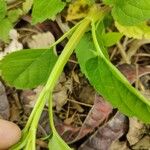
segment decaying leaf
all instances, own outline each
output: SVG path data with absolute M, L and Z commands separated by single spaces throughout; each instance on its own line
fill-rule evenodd
M 144 136 L 137 144 L 132 147 L 133 150 L 149 150 L 150 146 L 150 136 L 146 135 L 148 136 Z
M 94 129 L 103 123 L 104 123 L 104 121 L 108 119 L 108 117 L 112 111 L 112 107 L 108 102 L 104 101 L 102 97 L 98 96 L 96 96 L 95 99 L 94 104 L 87 116 L 82 126 L 79 131 L 77 136 L 76 137 L 72 142 L 78 141 L 78 140 L 82 138 L 86 135 L 94 131 Z
M 94 103 L 95 95 L 96 92 L 95 91 L 91 86 L 87 85 L 81 90 L 81 91 L 79 95 L 79 97 L 80 101 L 85 103 L 88 104 L 93 104 Z
M 127 145 L 127 142 L 122 141 L 124 142 L 122 142 L 118 140 L 116 141 L 114 141 L 111 146 L 110 149 L 111 150 L 130 150 Z
M 130 145 L 134 145 L 135 144 L 142 138 L 146 131 L 146 129 L 143 123 L 139 121 L 135 118 L 129 118 L 129 130 L 127 134 L 127 138 L 130 144 Z
M 118 112 L 112 119 L 103 126 L 98 129 L 84 144 L 80 146 L 79 150 L 108 150 L 113 142 L 118 139 L 126 132 L 127 128 L 127 124 L 128 122 L 127 117 L 126 117 L 122 114 Z
M 35 35 L 31 36 L 33 37 L 27 41 L 27 45 L 28 43 L 29 48 L 35 48 L 33 49 L 40 48 L 49 48 L 51 44 L 55 42 L 55 39 L 51 32 L 47 32 L 45 33 L 39 33 Z
M 65 104 L 66 104 L 68 97 L 68 91 L 71 92 L 72 92 L 72 80 L 70 78 L 66 79 L 65 74 L 63 73 L 60 78 L 59 81 L 59 82 L 55 88 L 53 94 L 53 100 L 54 106 L 55 106 L 57 111 L 60 111 Z
M 137 76 L 136 67 L 135 66 L 126 64 L 121 64 L 123 65 L 119 65 L 118 68 L 125 76 L 132 85 L 136 80 L 138 76 L 138 78 L 142 77 L 142 76 L 150 73 L 150 67 L 138 67 L 138 74 Z
M 6 55 L 15 51 L 17 51 L 23 49 L 23 45 L 18 41 L 19 36 L 18 32 L 14 29 L 13 29 L 11 30 L 10 30 L 9 34 L 11 41 L 7 47 L 5 48 L 3 52 L 0 52 L 0 59 L 1 59 Z
M 1 81 L 0 84 L 0 118 L 7 119 L 9 119 L 10 115 L 10 111 L 9 104 L 6 93 L 4 86 Z

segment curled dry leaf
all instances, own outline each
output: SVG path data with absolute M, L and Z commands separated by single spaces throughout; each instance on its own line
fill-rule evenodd
M 93 132 L 95 128 L 99 126 L 101 124 L 106 120 L 108 119 L 108 117 L 112 111 L 112 107 L 108 102 L 104 101 L 102 97 L 98 96 L 96 96 L 93 107 L 91 109 L 82 126 L 79 131 L 77 136 L 76 137 L 72 142 L 78 141 L 79 140 L 85 136 L 89 133 Z
M 136 69 L 136 67 L 131 65 L 125 64 L 122 65 L 119 65 L 118 68 L 125 76 L 132 85 L 136 80 L 138 76 L 139 79 L 141 76 L 142 78 L 142 76 L 150 73 L 150 67 L 138 67 L 138 72 L 137 70 L 138 74 L 137 76 Z
M 127 134 L 127 138 L 131 146 L 132 145 L 133 145 L 137 143 L 143 136 L 146 132 L 146 129 L 143 123 L 139 121 L 135 118 L 129 118 L 129 130 Z
M 79 150 L 108 150 L 113 142 L 118 139 L 126 132 L 127 128 L 128 119 L 122 114 L 118 112 L 112 119 L 103 126 L 98 129 L 86 142 L 79 147 Z

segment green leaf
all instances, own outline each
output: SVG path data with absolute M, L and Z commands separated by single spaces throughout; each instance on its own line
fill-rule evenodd
M 50 150 L 71 150 L 71 148 L 69 148 L 69 146 L 58 136 L 54 134 L 53 135 L 49 142 L 48 146 Z
M 133 26 L 124 26 L 120 24 L 117 22 L 115 22 L 115 25 L 119 31 L 130 38 L 141 39 L 150 39 L 150 26 L 149 26 L 145 23 L 140 24 Z
M 16 10 L 12 10 L 8 11 L 8 14 L 7 15 L 10 22 L 13 23 L 17 21 L 21 15 L 22 13 L 21 9 L 14 9 Z
M 104 43 L 102 38 L 104 34 L 105 36 L 105 26 L 103 22 L 99 22 L 96 29 L 96 34 L 98 42 L 99 45 L 102 51 L 105 56 L 105 57 L 109 59 L 108 51 L 105 44 Z
M 55 17 L 56 15 L 57 14 L 62 11 L 62 10 L 65 6 L 65 3 L 60 0 L 34 0 L 32 14 L 32 22 L 35 24 L 39 22 L 42 22 L 47 19 L 51 19 Z
M 89 81 L 99 93 L 115 107 L 116 107 L 123 113 L 129 116 L 135 116 L 139 119 L 146 123 L 150 123 L 150 101 L 140 94 L 136 89 L 132 87 L 125 77 L 105 58 L 100 56 L 96 56 L 87 61 L 86 66 Z
M 106 58 L 109 59 L 108 50 L 106 47 L 106 46 L 103 40 L 103 35 L 101 35 L 97 33 L 96 32 L 97 39 L 99 46 L 101 49 Z M 105 35 L 105 34 L 104 33 L 104 35 Z
M 50 73 L 57 59 L 56 55 L 54 54 L 52 49 L 36 49 L 32 50 L 28 49 L 30 50 L 24 50 L 17 52 L 12 53 L 7 55 L 1 62 L 1 71 L 2 77 L 8 84 L 17 88 L 18 89 L 30 89 L 38 86 L 39 85 L 44 84 L 47 80 Z
M 149 19 L 150 19 L 150 0 L 105 0 L 106 2 L 110 4 L 110 3 L 113 4 L 112 13 L 112 14 L 116 21 L 120 23 L 120 24 L 127 25 L 129 26 L 138 24 Z
M 92 41 L 93 41 L 92 37 L 91 32 L 87 33 L 82 37 L 82 38 L 76 47 L 76 50 L 75 50 L 78 61 L 82 72 L 86 75 L 87 75 L 86 71 L 85 64 L 87 61 L 88 60 L 96 55 L 95 47 Z M 103 53 L 108 60 L 109 58 L 109 56 L 106 48 L 102 40 L 101 39 L 101 35 L 99 35 L 104 33 L 104 32 L 102 28 L 101 28 L 102 26 L 101 25 L 97 28 L 97 32 L 96 32 L 99 44 L 99 46 L 100 46 Z M 95 55 L 94 53 L 95 51 Z
M 26 0 L 23 4 L 23 10 L 24 14 L 28 13 L 30 9 L 31 9 L 33 4 L 33 0 Z
M 7 11 L 7 6 L 5 0 L 0 0 L 0 23 L 1 21 L 5 16 Z
M 75 50 L 78 61 L 82 72 L 86 75 L 87 75 L 86 70 L 85 63 L 86 65 L 87 60 L 88 60 L 93 57 L 95 56 L 93 52 L 95 51 L 95 48 L 92 42 L 91 42 L 92 40 L 91 33 L 86 33 L 82 38 L 77 46 L 76 45 L 76 50 Z
M 99 94 L 100 94 L 107 100 L 115 107 L 117 107 L 120 111 L 129 116 L 135 116 L 139 118 L 141 120 L 145 122 L 150 122 L 150 101 L 149 101 L 142 96 L 137 90 L 133 88 L 124 76 L 112 65 L 110 61 L 103 56 L 97 56 L 97 52 L 95 49 L 92 38 L 90 33 L 89 33 L 84 36 L 79 44 L 76 49 L 76 54 L 81 70 L 86 76 L 89 80 L 91 84 L 92 85 L 93 85 Z
M 12 27 L 12 23 L 7 19 L 9 18 L 5 18 L 1 20 L 0 23 L 0 39 L 4 41 L 4 42 L 8 42 L 9 36 L 9 32 Z
M 108 47 L 112 46 L 118 42 L 122 37 L 123 35 L 121 33 L 117 32 L 109 32 L 103 35 L 102 36 L 101 38 L 104 43 L 105 46 Z

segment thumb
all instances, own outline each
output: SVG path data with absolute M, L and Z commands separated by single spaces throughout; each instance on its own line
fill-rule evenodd
M 0 150 L 7 149 L 19 141 L 21 137 L 21 131 L 20 129 L 15 123 L 1 119 L 0 120 Z

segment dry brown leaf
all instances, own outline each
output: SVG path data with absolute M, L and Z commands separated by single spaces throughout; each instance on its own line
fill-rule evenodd
M 50 32 L 47 32 L 43 33 L 39 33 L 35 35 L 31 36 L 33 37 L 27 41 L 27 43 L 30 49 L 31 48 L 35 48 L 33 49 L 40 48 L 49 48 L 51 44 L 55 42 L 55 39 L 52 33 Z
M 114 142 L 113 142 L 110 148 L 110 150 L 130 150 L 127 145 L 127 142 L 122 141 L 124 142 L 122 142 L 118 140 Z
M 132 147 L 133 150 L 149 150 L 150 148 L 150 136 L 146 135 L 148 136 L 144 136 L 137 144 Z
M 4 51 L 0 52 L 0 59 L 1 59 L 6 55 L 15 51 L 17 51 L 23 49 L 23 45 L 18 41 L 19 35 L 17 31 L 18 30 L 13 29 L 9 31 L 11 32 L 9 34 L 11 41 L 7 47 L 5 47 Z
M 119 139 L 126 131 L 127 129 L 127 125 L 128 121 L 126 117 L 118 112 L 112 119 L 103 126 L 98 129 L 86 142 L 79 147 L 79 150 L 109 150 L 109 149 L 111 145 L 114 141 Z
M 104 101 L 102 97 L 96 96 L 93 107 L 92 107 L 85 120 L 76 137 L 72 142 L 71 140 L 71 144 L 73 142 L 75 142 L 79 140 L 88 134 L 93 132 L 96 127 L 100 127 L 98 126 L 104 122 L 104 121 L 108 119 L 108 117 L 112 111 L 112 107 L 108 102 Z
M 138 75 L 137 77 L 136 67 L 132 65 L 124 64 L 123 65 L 119 65 L 118 68 L 124 75 L 129 81 L 131 84 L 135 82 L 137 79 L 138 78 L 142 77 L 142 76 L 150 73 L 150 67 L 138 67 Z
M 87 85 L 84 87 L 83 88 L 80 93 L 79 96 L 80 102 L 82 102 L 88 104 L 93 104 L 94 103 L 95 95 L 96 92 L 95 91 L 91 86 Z
M 134 145 L 135 144 L 142 138 L 146 131 L 145 125 L 141 122 L 139 121 L 135 118 L 129 118 L 129 130 L 127 134 L 127 138 L 130 144 L 130 145 Z
M 53 105 L 57 108 L 55 109 L 59 112 L 66 103 L 68 99 L 68 92 L 71 93 L 72 93 L 72 87 L 73 89 L 72 80 L 71 78 L 66 79 L 65 75 L 63 74 L 62 74 L 59 80 L 59 82 L 55 88 L 53 94 Z
M 2 82 L 0 82 L 0 117 L 2 117 L 4 119 L 8 120 L 10 116 L 10 111 L 9 104 L 6 93 L 4 85 L 3 86 Z

